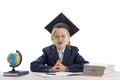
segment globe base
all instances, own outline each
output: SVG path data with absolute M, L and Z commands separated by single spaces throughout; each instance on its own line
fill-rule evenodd
M 19 72 L 15 70 L 15 67 L 11 67 L 14 68 L 10 71 L 8 72 L 14 73 Z

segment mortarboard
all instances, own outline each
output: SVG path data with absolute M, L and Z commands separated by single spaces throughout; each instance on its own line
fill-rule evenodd
M 75 33 L 79 31 L 79 30 L 67 17 L 62 13 L 61 13 L 54 19 L 52 19 L 54 20 L 50 22 L 45 28 L 46 29 L 51 33 L 53 28 L 54 28 L 57 23 L 58 25 L 63 23 L 64 24 L 67 26 L 63 28 L 65 28 L 69 31 L 70 35 L 71 36 L 75 34 Z

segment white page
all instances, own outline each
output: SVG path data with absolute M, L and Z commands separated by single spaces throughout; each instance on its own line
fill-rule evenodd
M 73 72 L 75 73 L 71 72 L 56 72 L 52 73 L 54 72 L 51 72 L 47 73 L 35 73 L 35 75 L 46 78 L 49 77 L 62 76 L 78 76 L 84 73 L 80 72 Z
M 70 76 L 77 75 L 81 75 L 83 73 L 81 72 L 56 72 L 54 73 L 45 73 L 48 75 L 61 76 Z

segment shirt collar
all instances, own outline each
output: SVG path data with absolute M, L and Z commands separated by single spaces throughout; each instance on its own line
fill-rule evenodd
M 61 50 L 57 49 L 58 52 L 63 52 L 63 54 L 66 47 L 65 48 Z

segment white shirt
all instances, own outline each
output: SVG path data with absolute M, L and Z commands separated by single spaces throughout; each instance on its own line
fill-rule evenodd
M 65 48 L 62 50 L 57 49 L 58 55 L 60 60 L 62 61 L 63 60 L 64 52 Z

